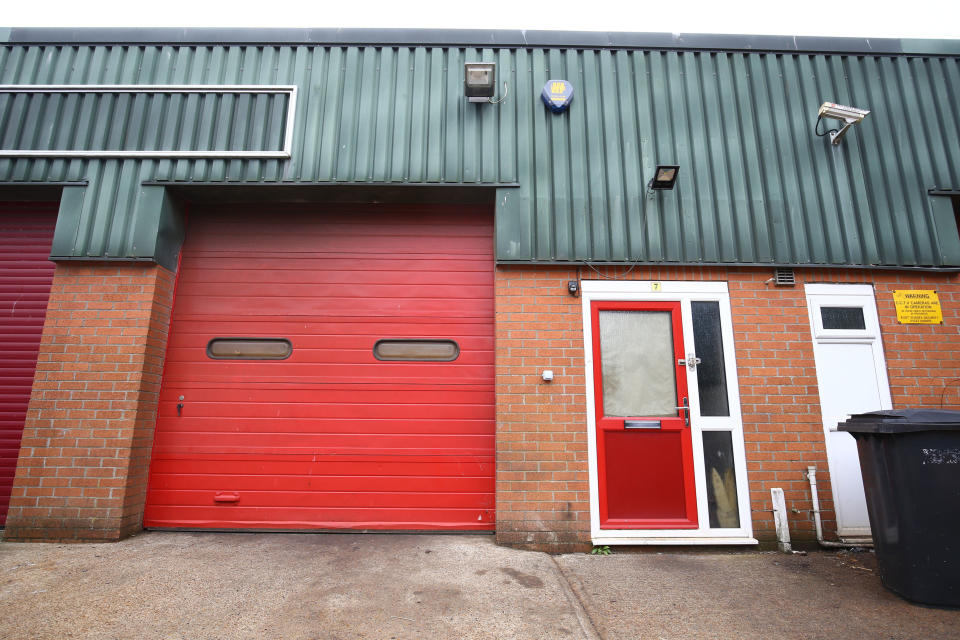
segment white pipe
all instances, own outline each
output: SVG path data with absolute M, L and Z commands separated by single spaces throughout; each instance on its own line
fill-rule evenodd
M 807 476 L 809 481 L 813 508 L 817 541 L 822 547 L 827 548 L 873 547 L 873 542 L 852 543 L 827 541 L 823 539 L 822 526 L 816 478 L 816 466 L 808 466 L 808 472 Z
M 784 494 L 782 488 L 771 488 L 771 495 L 779 551 L 787 553 L 792 551 Z

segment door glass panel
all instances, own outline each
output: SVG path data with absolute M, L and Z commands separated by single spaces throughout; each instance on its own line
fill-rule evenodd
M 829 307 L 825 306 L 821 308 L 821 316 L 823 329 L 860 330 L 865 330 L 865 322 L 862 307 Z
M 710 526 L 714 528 L 739 528 L 740 524 L 736 482 L 733 457 L 732 435 L 728 431 L 705 431 L 702 435 L 705 466 L 709 518 Z
M 207 356 L 214 359 L 267 360 L 280 360 L 288 358 L 292 352 L 292 346 L 290 341 L 286 339 L 268 338 L 214 338 L 207 344 Z
M 400 339 L 382 339 L 375 343 L 373 350 L 374 357 L 379 360 L 390 361 L 455 361 L 459 355 L 459 346 L 454 340 L 422 340 Z
M 715 301 L 691 302 L 695 348 L 696 356 L 702 360 L 696 369 L 701 411 L 701 416 L 729 416 L 727 386 L 720 319 L 719 303 Z
M 613 417 L 646 416 L 674 417 L 678 415 L 672 324 L 672 314 L 668 311 L 629 311 L 603 310 L 599 313 L 599 329 L 602 373 L 604 415 Z

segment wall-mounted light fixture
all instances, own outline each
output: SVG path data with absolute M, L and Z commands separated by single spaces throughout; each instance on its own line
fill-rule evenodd
M 506 81 L 503 82 L 504 93 L 499 100 L 494 100 L 496 81 L 496 63 L 490 62 L 467 62 L 465 68 L 464 92 L 469 102 L 500 104 L 507 98 L 508 89 Z
M 466 62 L 465 67 L 465 94 L 469 102 L 488 102 L 494 96 L 495 90 L 496 62 Z
M 576 297 L 578 293 L 579 289 L 579 284 L 577 280 L 569 280 L 567 283 L 567 290 L 570 295 Z
M 648 194 L 652 194 L 653 191 L 660 190 L 673 190 L 676 182 L 679 170 L 679 165 L 657 165 L 654 176 L 649 182 L 647 186 Z

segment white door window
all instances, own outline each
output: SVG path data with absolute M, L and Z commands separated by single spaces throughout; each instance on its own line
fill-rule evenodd
M 837 425 L 852 414 L 892 408 L 879 325 L 872 286 L 866 285 L 845 285 L 809 284 L 805 286 L 814 350 L 822 419 L 839 536 L 843 538 L 861 538 L 871 536 L 856 444 L 852 435 L 837 430 Z
M 726 283 L 598 281 L 583 281 L 582 288 L 586 360 L 592 540 L 596 544 L 754 544 L 752 529 L 729 299 Z

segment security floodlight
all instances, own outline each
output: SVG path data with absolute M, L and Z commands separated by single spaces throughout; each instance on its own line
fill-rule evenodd
M 674 188 L 679 170 L 679 165 L 657 165 L 654 176 L 649 182 L 647 186 L 648 192 L 656 190 L 671 190 Z
M 871 111 L 838 104 L 826 102 L 819 107 L 817 125 L 814 132 L 819 136 L 821 136 L 829 134 L 830 140 L 833 145 L 838 145 L 840 141 L 852 125 L 860 122 Z M 830 130 L 823 134 L 818 132 L 820 120 L 824 117 L 841 120 L 845 123 L 843 127 L 838 130 L 834 129 Z
M 496 63 L 488 62 L 467 62 L 465 66 L 465 94 L 469 102 L 489 102 L 494 95 L 495 87 Z

